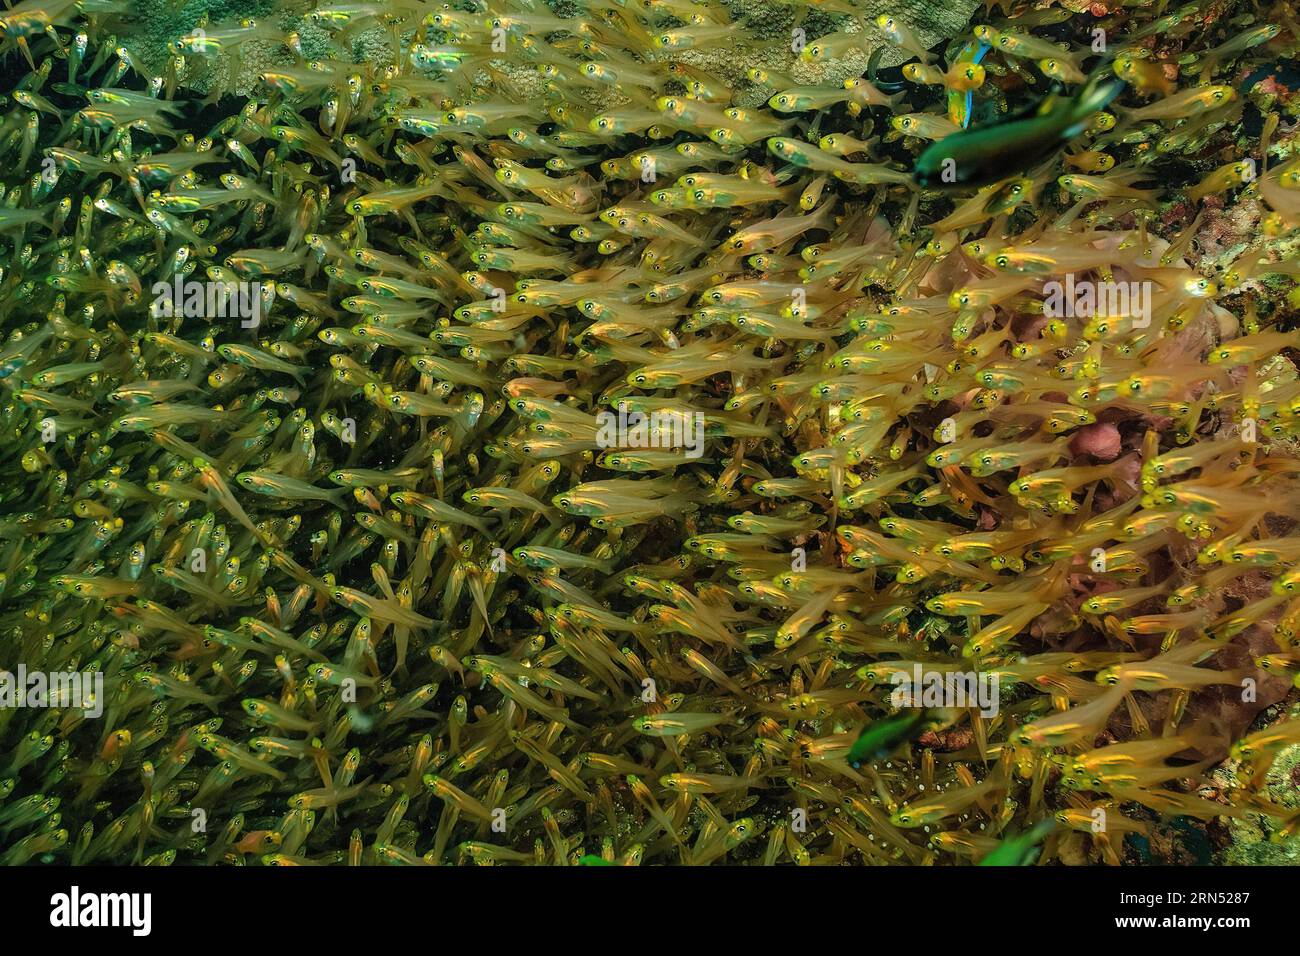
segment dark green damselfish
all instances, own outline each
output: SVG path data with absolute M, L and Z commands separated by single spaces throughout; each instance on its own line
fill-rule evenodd
M 906 713 L 867 725 L 849 750 L 845 760 L 855 768 L 865 762 L 870 763 L 888 756 L 906 741 L 919 735 L 930 722 L 924 710 L 913 710 Z
M 1097 73 L 1072 100 L 1057 96 L 1048 97 L 1032 112 L 989 125 L 957 132 L 933 143 L 918 158 L 913 174 L 918 185 L 927 187 L 988 185 L 1025 171 L 1049 158 L 1086 129 L 1093 117 L 1117 95 L 1124 84 L 1116 80 L 1105 83 Z
M 1005 839 L 979 862 L 978 866 L 1031 866 L 1037 858 L 1039 850 L 1038 845 L 1051 831 L 1055 825 L 1054 820 L 1042 820 L 1029 830 L 1017 836 L 1012 836 Z

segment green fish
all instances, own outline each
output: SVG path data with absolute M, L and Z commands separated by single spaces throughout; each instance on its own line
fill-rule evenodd
M 1039 822 L 1029 830 L 1019 835 L 1007 838 L 980 860 L 978 866 L 1031 866 L 1038 856 L 1038 845 L 1055 826 L 1055 821 L 1048 819 Z
M 907 740 L 912 739 L 922 731 L 928 721 L 924 710 L 917 709 L 872 723 L 865 727 L 846 755 L 847 762 L 855 768 L 887 757 Z
M 1118 80 L 1105 81 L 1100 73 L 1094 76 L 1072 100 L 1051 96 L 1030 112 L 990 125 L 960 131 L 933 143 L 919 156 L 912 175 L 919 186 L 931 188 L 950 186 L 980 186 L 998 182 L 1029 169 L 1049 158 L 1086 129 L 1095 114 L 1106 106 L 1124 87 Z

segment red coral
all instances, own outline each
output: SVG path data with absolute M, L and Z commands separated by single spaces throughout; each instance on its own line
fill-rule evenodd
M 1100 461 L 1111 461 L 1118 457 L 1122 448 L 1120 432 L 1114 424 L 1107 422 L 1099 422 L 1082 428 L 1075 433 L 1070 442 L 1070 450 L 1076 455 L 1088 454 Z

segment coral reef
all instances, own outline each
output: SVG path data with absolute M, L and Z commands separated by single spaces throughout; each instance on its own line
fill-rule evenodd
M 1300 666 L 1300 333 L 1296 329 L 1300 188 L 1296 11 L 1289 3 L 1081 4 L 561 0 L 205 3 L 25 0 L 0 15 L 0 428 L 0 862 L 93 864 L 992 865 L 1292 863 L 1299 845 L 1300 720 L 1290 718 Z

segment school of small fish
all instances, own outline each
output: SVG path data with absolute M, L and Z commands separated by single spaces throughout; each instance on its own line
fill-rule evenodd
M 102 697 L 0 707 L 0 863 L 147 864 L 917 865 L 1137 862 L 1135 846 L 1175 820 L 1267 819 L 1277 840 L 1300 831 L 1300 818 L 1263 786 L 1273 760 L 1300 741 L 1300 719 L 1254 720 L 1300 676 L 1300 394 L 1296 240 L 1300 237 L 1300 103 L 1269 77 L 1295 56 L 1300 29 L 1289 1 L 985 6 L 963 34 L 927 48 L 914 25 L 850 0 L 793 3 L 785 30 L 761 37 L 731 5 L 691 0 L 347 0 L 188 27 L 155 64 L 137 46 L 126 0 L 23 0 L 0 13 L 0 670 L 103 676 Z M 948 699 L 896 707 L 894 674 L 916 671 L 997 679 L 994 710 Z M 605 422 L 637 416 L 702 438 L 669 446 L 643 427 L 607 441 Z M 1243 239 L 1218 266 L 1203 254 L 1214 224 L 1236 214 Z M 246 51 L 271 47 L 280 59 L 242 90 L 236 79 Z M 871 55 L 865 75 L 829 81 L 823 67 L 850 52 Z M 745 64 L 746 48 L 784 55 L 785 71 Z

